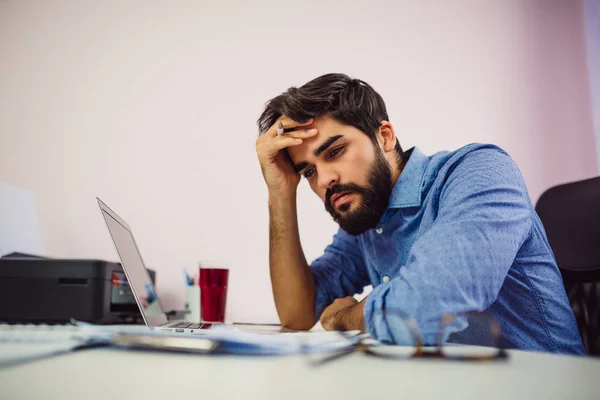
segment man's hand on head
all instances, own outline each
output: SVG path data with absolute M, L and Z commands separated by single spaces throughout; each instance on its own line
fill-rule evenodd
M 359 303 L 353 297 L 349 296 L 348 297 L 335 299 L 333 303 L 324 310 L 320 318 L 321 324 L 325 330 L 335 330 L 339 331 L 358 330 L 365 331 L 364 320 L 364 300 Z
M 291 197 L 295 198 L 295 192 L 301 177 L 297 172 L 285 153 L 285 149 L 302 144 L 304 140 L 314 137 L 317 133 L 317 129 L 309 126 L 315 121 L 311 119 L 303 123 L 296 122 L 285 116 L 280 116 L 271 127 L 256 140 L 256 151 L 264 178 L 270 193 L 286 197 Z M 278 128 L 280 123 L 284 133 L 278 133 Z

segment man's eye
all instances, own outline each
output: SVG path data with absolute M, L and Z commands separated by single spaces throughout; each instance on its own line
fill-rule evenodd
M 306 170 L 303 175 L 304 175 L 305 178 L 310 178 L 313 174 L 315 172 L 314 168 L 310 168 Z
M 344 148 L 344 146 L 341 146 L 334 149 L 330 152 L 330 157 L 335 157 L 341 154 L 341 153 Z

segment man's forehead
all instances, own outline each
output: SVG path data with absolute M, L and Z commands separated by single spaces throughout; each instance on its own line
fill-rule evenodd
M 315 136 L 305 139 L 303 143 L 300 145 L 289 148 L 291 157 L 308 157 L 322 144 L 330 138 L 334 136 L 338 136 L 351 137 L 357 134 L 356 129 L 351 126 L 342 124 L 332 119 L 325 120 L 317 120 L 304 129 L 316 128 L 318 132 Z
M 327 134 L 328 132 L 333 135 L 332 131 L 343 129 L 348 127 L 348 125 L 345 125 L 334 119 L 330 117 L 320 117 L 315 119 L 313 123 L 307 128 L 315 128 L 319 130 L 319 133 L 323 133 Z
M 314 158 L 314 152 L 325 142 L 330 138 L 336 136 L 345 135 L 338 130 L 328 129 L 321 129 L 313 125 L 306 129 L 309 129 L 314 127 L 318 129 L 317 135 L 303 140 L 302 144 L 295 146 L 288 147 L 288 152 L 293 162 L 306 161 Z

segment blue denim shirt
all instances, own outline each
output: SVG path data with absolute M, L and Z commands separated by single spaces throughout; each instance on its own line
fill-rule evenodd
M 440 152 L 428 157 L 415 148 L 411 150 L 409 159 L 393 188 L 388 207 L 377 228 L 355 237 L 339 230 L 323 255 L 311 264 L 316 290 L 315 306 L 318 317 L 334 299 L 359 293 L 370 283 L 374 289 L 365 300 L 364 311 L 365 324 L 372 337 L 386 343 L 408 344 L 412 341 L 410 333 L 400 320 L 379 311 L 394 308 L 415 319 L 426 343 L 435 344 L 441 316 L 444 312 L 487 311 L 500 323 L 508 347 L 549 352 L 583 354 L 584 350 L 575 320 L 564 289 L 562 279 L 542 225 L 533 207 L 520 171 L 511 158 L 501 149 L 493 145 L 471 144 L 453 152 Z M 464 320 L 443 339 L 479 345 L 480 329 Z

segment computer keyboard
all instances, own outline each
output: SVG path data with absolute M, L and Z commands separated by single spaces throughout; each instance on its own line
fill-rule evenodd
M 180 322 L 174 325 L 170 325 L 169 328 L 180 328 L 195 329 L 199 329 L 205 324 L 200 323 Z
M 59 342 L 78 338 L 81 331 L 80 327 L 69 324 L 59 324 L 55 325 L 39 324 L 12 324 L 0 323 L 0 342 L 28 343 Z

